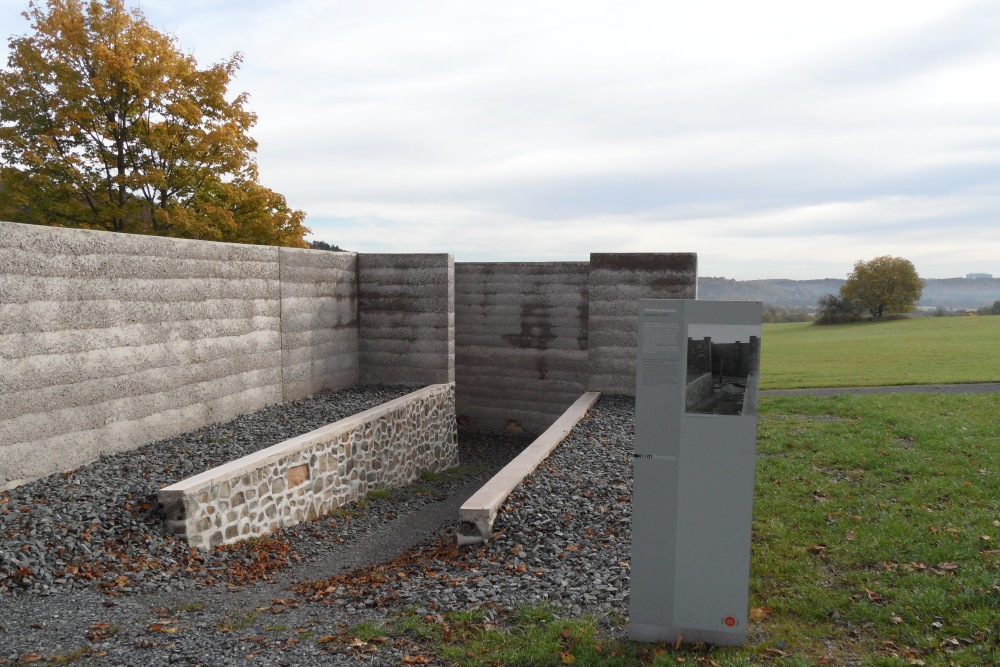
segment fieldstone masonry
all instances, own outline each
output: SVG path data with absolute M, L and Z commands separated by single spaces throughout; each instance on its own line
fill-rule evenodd
M 364 497 L 371 490 L 407 485 L 425 471 L 440 471 L 458 464 L 454 383 L 432 385 L 367 411 L 278 444 L 160 490 L 159 499 L 165 508 L 168 527 L 184 535 L 192 547 L 209 548 L 269 533 L 275 529 L 322 516 L 347 503 Z

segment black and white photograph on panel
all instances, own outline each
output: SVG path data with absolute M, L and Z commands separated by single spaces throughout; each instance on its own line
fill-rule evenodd
M 734 415 L 756 415 L 759 377 L 761 326 L 751 325 L 734 325 L 689 323 L 687 335 L 686 413 L 691 414 Z

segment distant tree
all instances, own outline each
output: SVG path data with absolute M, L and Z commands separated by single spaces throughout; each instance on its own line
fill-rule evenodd
M 843 301 L 855 304 L 875 319 L 880 319 L 884 316 L 911 312 L 922 294 L 923 282 L 911 261 L 902 258 L 886 256 L 881 256 L 868 261 L 858 261 L 846 282 L 840 289 L 840 294 Z
M 347 252 L 338 246 L 334 245 L 331 246 L 329 243 L 319 240 L 309 242 L 309 247 L 312 249 L 341 252 Z
M 832 294 L 826 294 L 818 299 L 818 312 L 816 320 L 816 324 L 837 324 L 857 321 L 862 319 L 862 309 L 856 302 L 850 301 L 840 296 Z
M 782 323 L 809 322 L 815 320 L 814 316 L 800 310 L 793 308 L 784 308 L 776 306 L 767 306 L 762 314 L 762 323 Z
M 1000 300 L 998 300 L 993 303 L 991 307 L 991 313 L 994 315 L 1000 315 Z
M 990 306 L 985 306 L 980 308 L 976 310 L 977 315 L 1000 315 L 1000 301 L 996 301 Z
M 254 156 L 257 144 L 248 134 L 257 116 L 246 108 L 246 93 L 227 99 L 227 88 L 241 61 L 241 55 L 202 70 L 193 57 L 180 51 L 174 38 L 155 30 L 138 9 L 128 11 L 123 0 L 31 0 L 25 13 L 33 34 L 8 39 L 8 69 L 0 71 L 0 218 L 31 223 L 247 243 L 305 247 L 304 212 L 290 208 L 284 197 L 260 184 Z

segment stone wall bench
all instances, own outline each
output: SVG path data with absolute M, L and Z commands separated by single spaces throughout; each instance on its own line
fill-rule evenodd
M 168 529 L 183 535 L 192 546 L 207 548 L 264 535 L 276 529 L 322 516 L 345 504 L 364 497 L 371 490 L 407 485 L 424 472 L 437 472 L 458 464 L 454 382 L 429 386 L 366 411 L 277 444 L 161 489 L 157 498 L 164 505 Z

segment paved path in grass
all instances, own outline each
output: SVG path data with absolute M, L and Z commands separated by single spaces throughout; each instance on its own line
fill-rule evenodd
M 976 394 L 989 393 L 1000 393 L 1000 383 L 976 383 L 972 384 L 943 384 L 861 387 L 784 389 L 780 390 L 760 390 L 760 396 L 792 396 L 796 395 L 829 396 L 841 394 L 890 394 L 913 393 L 972 393 Z

